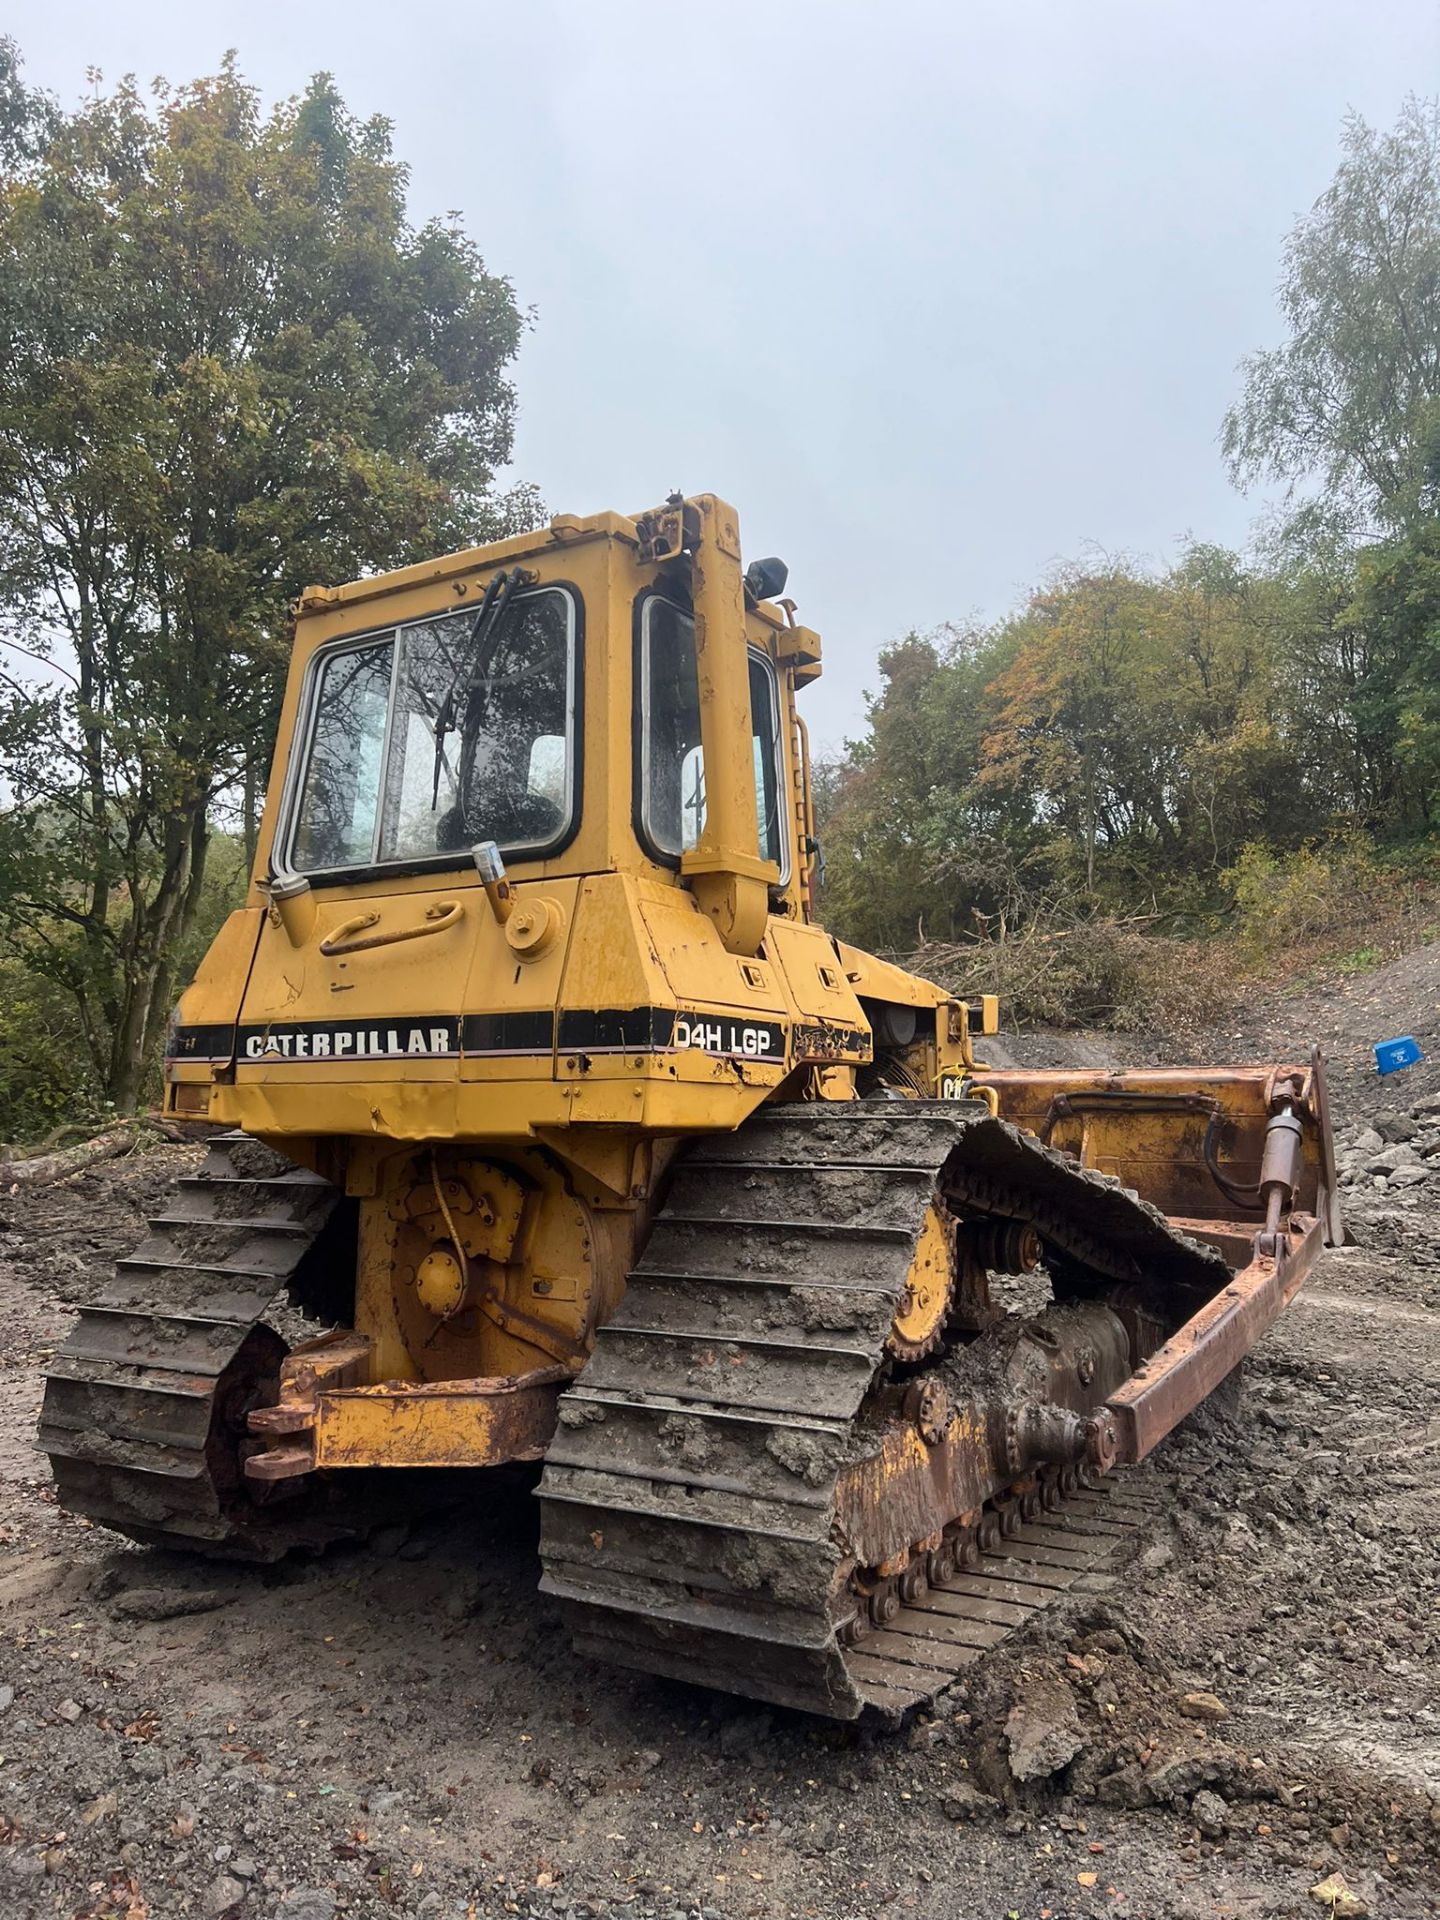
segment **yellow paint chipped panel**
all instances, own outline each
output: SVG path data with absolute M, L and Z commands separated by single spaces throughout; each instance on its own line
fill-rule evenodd
M 554 1430 L 559 1389 L 554 1381 L 519 1388 L 490 1380 L 408 1388 L 390 1382 L 381 1387 L 320 1394 L 314 1436 L 316 1466 L 326 1468 L 378 1466 L 475 1467 L 540 1457 Z

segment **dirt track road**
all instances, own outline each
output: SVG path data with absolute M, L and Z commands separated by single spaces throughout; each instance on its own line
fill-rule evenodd
M 936 1720 L 887 1736 L 828 1726 L 580 1662 L 535 1592 L 535 1506 L 520 1479 L 460 1489 L 448 1515 L 416 1511 L 361 1544 L 271 1571 L 190 1565 L 126 1545 L 57 1511 L 31 1441 L 43 1361 L 68 1324 L 63 1302 L 95 1285 L 189 1152 L 175 1148 L 80 1175 L 63 1187 L 0 1204 L 0 1876 L 0 1916 L 439 1916 L 914 1916 L 916 1920 L 1078 1920 L 1078 1916 L 1321 1916 L 1309 1888 L 1335 1869 L 1382 1920 L 1440 1914 L 1440 1563 L 1434 1515 L 1440 1464 L 1440 1171 L 1397 1188 L 1365 1171 L 1361 1152 L 1351 1200 L 1360 1243 L 1334 1256 L 1246 1373 L 1139 1473 L 1172 1493 L 1171 1514 L 1119 1586 L 1007 1646 Z M 1438 1088 L 1428 1067 L 1396 1094 L 1370 1087 L 1358 1065 L 1342 1074 L 1350 1131 L 1384 1101 L 1418 1102 Z M 1051 1774 L 1018 1781 L 1016 1757 L 1039 1731 L 1064 1758 Z M 203 1611 L 155 1619 L 145 1595 L 180 1585 Z M 1394 989 L 1435 1000 L 1440 971 L 1433 959 Z M 1192 1718 L 1185 1695 L 1215 1695 L 1224 1718 Z

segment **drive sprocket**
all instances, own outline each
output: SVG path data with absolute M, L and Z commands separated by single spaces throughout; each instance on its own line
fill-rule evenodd
M 944 1203 L 937 1198 L 928 1205 L 907 1275 L 903 1295 L 886 1342 L 888 1352 L 901 1363 L 918 1363 L 937 1350 L 942 1342 L 954 1296 L 956 1281 L 955 1223 Z

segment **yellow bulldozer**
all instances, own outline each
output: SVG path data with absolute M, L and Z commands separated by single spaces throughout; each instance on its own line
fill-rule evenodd
M 324 1537 L 349 1470 L 539 1463 L 542 1577 L 585 1654 L 839 1718 L 912 1708 L 1120 1548 L 1146 1513 L 1113 1469 L 1141 1459 L 1236 1366 L 1340 1231 L 1322 1063 L 1128 1072 L 999 1070 L 982 1064 L 996 1003 L 963 999 L 828 934 L 816 918 L 817 849 L 799 690 L 821 672 L 820 638 L 796 620 L 779 560 L 743 561 L 736 512 L 716 496 L 675 497 L 636 518 L 605 512 L 301 598 L 272 779 L 247 902 L 225 924 L 177 1008 L 167 1051 L 165 1113 L 208 1125 L 208 1148 L 54 1357 L 39 1433 L 65 1507 L 144 1542 L 262 1560 Z M 285 1291 L 326 1330 L 289 1350 L 264 1317 Z

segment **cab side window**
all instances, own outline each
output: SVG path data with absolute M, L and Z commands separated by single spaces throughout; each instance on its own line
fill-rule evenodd
M 317 692 L 316 714 L 294 836 L 292 859 L 297 871 L 306 871 L 369 864 L 375 856 L 384 745 L 392 672 L 393 639 L 335 652 L 325 660 Z
M 698 680 L 693 619 L 687 612 L 656 594 L 642 604 L 640 632 L 640 819 L 643 837 L 652 853 L 672 861 L 698 843 L 706 818 L 705 768 L 700 733 Z M 780 704 L 775 669 L 764 655 L 752 649 L 748 659 L 759 854 L 775 862 L 785 878 L 789 855 L 781 807 Z

